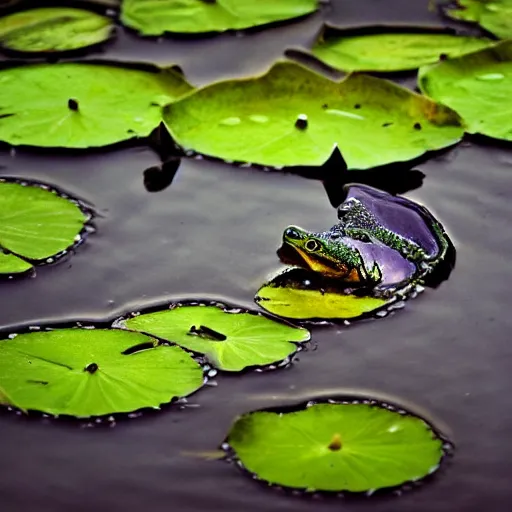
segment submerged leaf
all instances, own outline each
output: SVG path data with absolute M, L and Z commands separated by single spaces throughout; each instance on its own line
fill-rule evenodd
M 406 32 L 401 28 L 394 31 L 393 27 L 387 27 L 375 33 L 360 35 L 354 34 L 354 30 L 346 31 L 329 27 L 326 32 L 322 34 L 311 50 L 314 55 L 332 67 L 346 71 L 373 71 L 390 72 L 416 69 L 423 65 L 436 62 L 441 58 L 454 57 L 474 51 L 490 45 L 490 41 L 482 38 L 458 36 L 437 31 L 427 32 L 421 29 L 415 32 L 413 28 Z
M 511 99 L 512 83 L 512 41 L 505 41 L 490 48 L 420 69 L 419 76 L 419 87 L 427 95 L 457 111 L 464 118 L 468 133 L 477 133 L 504 140 L 512 140 L 512 103 Z
M 71 8 L 39 8 L 16 13 L 0 18 L 0 44 L 7 49 L 25 52 L 53 52 L 80 49 L 106 41 L 110 36 L 113 30 L 113 22 L 108 18 L 86 10 Z
M 452 9 L 447 9 L 446 12 L 452 18 L 470 22 L 477 22 L 485 29 L 500 38 L 505 39 L 512 38 L 512 0 L 457 0 L 458 8 Z
M 364 316 L 381 309 L 397 300 L 393 298 L 374 297 L 369 295 L 358 295 L 352 290 L 337 284 L 335 280 L 325 278 L 315 273 L 308 272 L 298 269 L 292 269 L 284 272 L 263 285 L 258 291 L 255 300 L 258 305 L 267 311 L 278 316 L 291 319 L 306 320 L 318 319 L 329 320 L 355 319 Z
M 0 273 L 16 273 L 28 270 L 32 265 L 23 261 L 19 257 L 35 262 L 60 255 L 81 240 L 80 234 L 86 222 L 89 218 L 75 202 L 60 196 L 55 192 L 39 186 L 5 181 L 0 180 L 0 247 L 15 254 L 2 255 L 0 266 Z
M 191 86 L 177 73 L 170 69 L 152 72 L 114 66 L 106 64 L 60 63 L 56 64 L 39 64 L 0 70 L 0 140 L 15 145 L 26 145 L 48 147 L 84 148 L 104 146 L 136 137 L 146 137 L 161 122 L 161 107 L 190 90 Z
M 115 413 L 129 412 L 148 407 L 155 407 L 192 393 L 203 386 L 203 371 L 200 365 L 179 347 L 159 346 L 154 339 L 139 333 L 116 330 L 64 329 L 45 332 L 36 332 L 19 335 L 12 339 L 0 341 L 0 388 L 4 396 L 4 402 L 24 410 L 36 410 L 55 415 L 63 414 L 79 417 L 98 416 Z M 145 349 L 134 350 L 137 346 Z
M 223 159 L 248 162 L 272 166 L 321 165 L 329 158 L 335 146 L 339 147 L 350 169 L 365 169 L 393 162 L 410 160 L 430 150 L 443 148 L 459 141 L 463 133 L 459 116 L 450 109 L 386 80 L 364 75 L 352 75 L 340 82 L 331 81 L 296 64 L 282 62 L 277 64 L 265 75 L 247 80 L 230 80 L 208 86 L 165 108 L 164 120 L 175 140 L 185 148 Z
M 243 0 L 161 0 L 157 1 L 139 0 L 122 0 L 121 21 L 126 25 L 139 31 L 144 35 L 153 36 L 160 35 L 166 32 L 187 33 L 221 32 L 232 29 L 244 29 L 299 17 L 313 13 L 318 7 L 318 0 L 261 0 L 254 2 Z
M 212 306 L 189 306 L 183 305 L 169 310 L 137 316 L 121 322 L 127 328 L 147 333 L 178 344 L 183 347 L 206 356 L 217 369 L 228 371 L 240 371 L 248 367 L 269 365 L 284 360 L 297 351 L 296 343 L 308 341 L 309 333 L 306 329 L 294 327 L 259 315 L 241 311 L 231 312 Z
M 421 479 L 436 470 L 444 454 L 442 441 L 425 421 L 415 416 L 405 415 L 378 406 L 359 404 L 316 404 L 301 411 L 284 413 L 259 411 L 245 414 L 236 420 L 229 433 L 227 443 L 244 467 L 259 478 L 273 484 L 312 491 L 333 491 L 370 492 L 380 489 L 398 486 L 408 481 Z

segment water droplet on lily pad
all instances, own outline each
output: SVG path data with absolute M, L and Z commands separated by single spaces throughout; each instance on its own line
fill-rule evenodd
M 221 126 L 222 125 L 231 126 L 235 126 L 240 124 L 241 123 L 241 119 L 238 117 L 229 117 L 220 121 Z
M 261 115 L 250 115 L 248 119 L 256 123 L 265 123 L 269 121 L 269 119 L 267 116 Z
M 487 81 L 498 81 L 504 79 L 505 77 L 503 74 L 499 73 L 487 73 L 489 74 L 479 75 L 476 77 L 478 80 Z

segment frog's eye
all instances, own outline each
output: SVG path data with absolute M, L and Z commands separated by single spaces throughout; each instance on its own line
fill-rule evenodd
M 305 249 L 311 252 L 317 251 L 320 248 L 320 244 L 314 239 L 310 239 L 306 241 L 304 245 Z

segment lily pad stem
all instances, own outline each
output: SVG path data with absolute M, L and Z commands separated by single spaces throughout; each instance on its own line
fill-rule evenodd
M 330 443 L 328 446 L 329 450 L 334 451 L 339 451 L 342 447 L 341 437 L 340 434 L 336 433 L 337 434 L 334 434 Z
M 95 363 L 89 363 L 84 369 L 84 371 L 89 372 L 87 373 L 93 374 L 99 369 L 98 365 Z
M 68 101 L 68 108 L 73 111 L 78 111 L 79 109 L 79 104 L 77 100 L 72 98 L 71 97 Z

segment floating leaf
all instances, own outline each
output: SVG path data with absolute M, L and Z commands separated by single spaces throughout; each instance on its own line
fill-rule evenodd
M 249 2 L 245 0 L 161 0 L 157 1 L 137 0 L 122 0 L 121 21 L 126 25 L 139 31 L 145 36 L 157 36 L 166 32 L 187 33 L 221 32 L 232 29 L 244 29 L 299 17 L 313 13 L 318 7 L 318 0 L 260 0 L 256 2 Z
M 459 116 L 450 109 L 383 79 L 362 75 L 352 75 L 340 82 L 331 81 L 296 64 L 282 62 L 277 64 L 264 76 L 243 80 L 230 80 L 208 86 L 167 107 L 164 112 L 164 120 L 175 140 L 185 148 L 223 159 L 248 162 L 271 166 L 321 165 L 329 158 L 335 146 L 339 147 L 350 169 L 365 169 L 392 162 L 412 159 L 430 150 L 443 148 L 457 142 L 464 133 Z
M 512 0 L 457 0 L 459 7 L 455 9 L 447 9 L 446 12 L 452 18 L 470 22 L 477 22 L 485 29 L 500 38 L 505 39 L 512 38 Z
M 24 410 L 36 410 L 55 415 L 63 414 L 79 417 L 99 416 L 107 414 L 129 412 L 148 407 L 157 407 L 176 398 L 191 394 L 203 385 L 203 369 L 193 358 L 179 347 L 159 346 L 154 339 L 143 334 L 120 330 L 63 329 L 45 332 L 33 332 L 0 342 L 0 387 L 9 404 Z
M 110 36 L 113 30 L 113 25 L 110 19 L 92 12 L 80 9 L 70 8 L 39 8 L 16 13 L 0 18 L 0 44 L 7 49 L 25 52 L 53 52 L 80 49 L 106 41 Z
M 0 252 L 0 276 L 5 274 L 9 275 L 20 274 L 27 272 L 33 268 L 32 264 L 31 264 L 20 258 L 12 254 L 7 254 Z
M 331 491 L 372 492 L 379 489 L 398 486 L 408 481 L 420 479 L 436 470 L 443 456 L 443 443 L 428 424 L 418 417 L 400 414 L 375 405 L 357 404 L 316 404 L 304 410 L 285 413 L 259 411 L 246 414 L 237 419 L 230 431 L 227 442 L 245 468 L 262 480 L 287 487 L 310 490 Z
M 269 365 L 286 359 L 298 350 L 296 343 L 309 340 L 309 333 L 306 329 L 294 327 L 283 323 L 274 321 L 261 315 L 241 311 L 232 312 L 213 306 L 190 306 L 182 305 L 169 310 L 137 316 L 121 323 L 129 329 L 145 332 L 176 343 L 185 348 L 206 356 L 217 369 L 228 371 L 240 371 L 248 367 Z
M 363 35 L 354 34 L 354 30 L 343 30 L 327 27 L 322 33 L 312 49 L 314 55 L 332 67 L 346 71 L 371 71 L 390 72 L 416 69 L 423 65 L 435 62 L 442 58 L 459 56 L 489 46 L 490 41 L 482 38 L 459 36 L 438 31 L 415 30 L 411 28 L 406 32 L 404 28 L 396 29 L 388 27 L 377 32 Z
M 0 247 L 15 254 L 2 255 L 0 262 L 0 273 L 18 273 L 28 270 L 32 265 L 22 260 L 27 259 L 31 262 L 40 262 L 49 258 L 59 257 L 71 247 L 81 241 L 81 232 L 89 217 L 76 203 L 36 184 L 31 185 L 0 180 Z
M 396 301 L 394 298 L 375 297 L 366 295 L 355 295 L 354 289 L 346 288 L 336 284 L 335 280 L 324 278 L 318 274 L 297 269 L 292 269 L 284 272 L 262 286 L 258 291 L 255 300 L 258 305 L 267 311 L 278 316 L 291 319 L 307 320 L 316 319 L 355 319 L 379 310 Z
M 512 140 L 512 104 L 511 100 L 512 82 L 512 41 L 505 41 L 493 47 L 434 65 L 421 68 L 419 74 L 419 86 L 425 94 L 454 109 L 463 117 L 466 124 L 468 133 L 477 133 L 504 140 Z
M 151 72 L 114 66 L 106 64 L 59 63 L 55 64 L 40 64 L 11 68 L 0 71 L 0 140 L 15 145 L 79 148 L 104 146 L 132 138 L 147 136 L 161 122 L 161 106 L 170 102 L 191 89 L 182 76 L 170 69 Z

